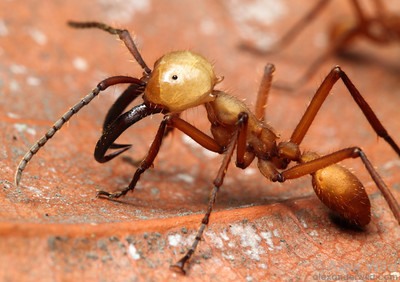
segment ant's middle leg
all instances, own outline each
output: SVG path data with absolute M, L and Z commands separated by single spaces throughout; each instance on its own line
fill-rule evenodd
M 348 77 L 344 71 L 342 71 L 340 67 L 334 67 L 322 83 L 315 94 L 300 121 L 291 136 L 290 141 L 298 145 L 300 144 L 312 123 L 316 115 L 329 94 L 334 84 L 340 79 L 343 81 L 349 92 L 378 136 L 384 139 L 400 157 L 400 149 L 396 143 L 388 133 L 374 112 Z
M 191 258 L 195 251 L 205 229 L 208 224 L 212 209 L 216 199 L 217 193 L 222 185 L 225 176 L 232 156 L 236 146 L 237 152 L 237 164 L 241 164 L 245 162 L 244 153 L 245 155 L 247 129 L 248 121 L 248 115 L 243 112 L 239 114 L 238 121 L 236 128 L 232 137 L 226 149 L 224 158 L 221 165 L 216 178 L 213 183 L 214 185 L 212 193 L 210 197 L 207 210 L 205 215 L 203 219 L 199 230 L 192 245 L 183 257 L 175 264 L 171 265 L 171 269 L 175 271 L 180 273 L 185 274 L 184 266 L 187 261 Z
M 134 189 L 142 173 L 152 166 L 154 160 L 158 153 L 167 128 L 167 126 L 177 128 L 205 148 L 214 152 L 221 153 L 224 151 L 224 147 L 220 146 L 214 139 L 175 115 L 166 115 L 160 125 L 154 140 L 151 145 L 147 155 L 141 163 L 134 175 L 128 187 L 124 188 L 123 190 L 111 193 L 103 191 L 98 191 L 96 196 L 104 196 L 110 198 L 117 198 L 123 196 L 129 191 Z M 130 125 L 127 125 L 126 128 L 120 129 L 116 129 L 116 131 L 109 135 L 103 135 L 100 139 L 96 147 L 95 157 L 98 151 L 98 156 L 101 160 L 102 157 L 107 158 L 107 156 L 103 157 L 109 145 Z M 122 125 L 125 120 L 129 118 L 129 114 L 125 117 L 119 118 Z M 111 157 L 115 157 L 116 155 L 110 153 Z M 115 152 L 119 154 L 123 150 Z M 106 144 L 102 142 L 108 142 Z

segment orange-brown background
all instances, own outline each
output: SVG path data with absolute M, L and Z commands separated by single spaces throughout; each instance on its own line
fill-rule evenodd
M 310 8 L 314 1 L 246 1 L 242 0 L 220 1 L 149 1 L 0 1 L 0 280 L 146 280 L 175 279 L 177 275 L 168 270 L 169 263 L 177 261 L 192 241 L 206 207 L 211 184 L 222 157 L 206 153 L 178 132 L 166 139 L 155 163 L 155 168 L 144 174 L 135 191 L 117 202 L 95 199 L 95 189 L 114 190 L 128 184 L 135 169 L 120 158 L 103 165 L 94 162 L 93 152 L 106 111 L 124 87 L 109 89 L 71 120 L 32 160 L 25 170 L 20 188 L 13 185 L 14 170 L 26 150 L 67 110 L 106 77 L 117 74 L 139 76 L 141 72 L 124 47 L 115 37 L 98 30 L 74 30 L 66 26 L 66 20 L 101 21 L 132 31 L 149 66 L 167 51 L 187 49 L 201 53 L 215 64 L 216 73 L 226 78 L 218 87 L 244 99 L 252 108 L 264 65 L 269 61 L 277 65 L 275 81 L 296 81 L 312 60 L 326 48 L 326 27 L 330 21 L 352 15 L 347 0 L 336 1 L 284 52 L 269 56 L 259 56 L 239 50 L 238 45 L 244 40 L 266 44 L 276 39 Z M 383 199 L 359 160 L 343 162 L 356 171 L 370 195 L 373 208 L 372 222 L 362 231 L 347 229 L 333 222 L 328 211 L 314 195 L 309 177 L 282 184 L 272 184 L 260 175 L 254 165 L 243 171 L 231 165 L 217 200 L 211 222 L 195 255 L 188 266 L 188 279 L 207 280 L 235 280 L 275 278 L 310 279 L 319 274 L 389 274 L 400 270 L 399 264 L 389 268 L 380 263 L 398 263 L 400 229 Z M 311 81 L 292 93 L 272 90 L 267 112 L 267 120 L 287 139 L 319 84 L 333 66 L 340 63 L 396 140 L 400 142 L 400 66 L 399 45 L 378 47 L 361 40 L 352 49 L 361 59 L 330 58 L 318 71 Z M 375 135 L 343 86 L 338 83 L 304 141 L 303 148 L 324 154 L 346 146 L 358 145 L 362 147 L 399 200 L 400 161 L 388 146 Z M 138 159 L 144 155 L 156 131 L 160 116 L 141 121 L 122 136 L 123 141 L 135 144 L 127 155 Z M 186 112 L 181 116 L 208 133 L 208 125 L 203 107 Z M 368 270 L 368 262 L 382 267 L 372 271 Z

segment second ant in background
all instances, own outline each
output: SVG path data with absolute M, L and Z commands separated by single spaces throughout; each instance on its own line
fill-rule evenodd
M 294 89 L 306 83 L 317 71 L 322 63 L 333 56 L 342 53 L 347 50 L 359 39 L 363 39 L 374 44 L 383 45 L 387 45 L 400 41 L 400 16 L 390 11 L 386 4 L 381 0 L 360 1 L 358 0 L 348 0 L 350 6 L 353 12 L 353 17 L 343 18 L 330 24 L 328 35 L 329 44 L 325 51 L 314 59 L 309 60 L 312 62 L 307 68 L 303 75 L 293 84 L 280 87 L 281 88 Z M 241 44 L 242 48 L 255 54 L 264 55 L 280 52 L 292 44 L 302 33 L 308 25 L 312 23 L 332 1 L 330 0 L 319 0 L 311 9 L 290 28 L 284 34 L 272 47 L 267 50 L 263 50 L 248 42 Z M 372 12 L 367 10 L 367 4 L 371 4 Z

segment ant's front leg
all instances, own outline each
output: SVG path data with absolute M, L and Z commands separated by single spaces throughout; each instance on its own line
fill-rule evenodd
M 118 35 L 135 59 L 142 68 L 146 76 L 150 75 L 151 69 L 147 66 L 142 57 L 132 38 L 127 30 L 117 29 L 103 23 L 97 22 L 81 22 L 69 21 L 68 24 L 70 27 L 77 28 L 97 28 L 105 31 L 109 33 Z
M 221 153 L 225 150 L 215 140 L 180 118 L 176 115 L 166 115 L 162 121 L 152 144 L 147 155 L 141 163 L 139 167 L 136 171 L 128 187 L 124 188 L 123 190 L 111 193 L 103 191 L 98 191 L 96 196 L 104 196 L 110 198 L 117 198 L 123 196 L 129 191 L 134 189 L 142 173 L 146 171 L 152 164 L 160 149 L 167 127 L 177 128 L 186 134 L 203 147 L 214 152 Z M 95 155 L 96 159 L 100 162 L 105 162 L 113 158 L 129 148 L 126 148 L 105 156 L 105 153 L 110 146 L 118 136 L 130 126 L 139 120 L 148 115 L 155 113 L 155 111 L 138 108 L 146 106 L 143 104 L 122 115 L 109 127 L 109 131 L 101 137 L 96 146 Z M 131 111 L 135 110 L 136 108 L 138 111 L 132 115 Z M 137 118 L 131 118 L 133 115 Z M 158 110 L 159 113 L 162 110 Z
M 96 196 L 105 196 L 109 198 L 118 198 L 124 195 L 131 190 L 133 191 L 142 173 L 148 169 L 152 164 L 159 151 L 165 131 L 167 125 L 164 118 L 158 130 L 155 138 L 152 144 L 146 157 L 141 163 L 139 167 L 136 171 L 128 187 L 127 187 L 120 191 L 110 193 L 105 191 L 98 191 Z M 113 157 L 114 157 L 120 153 L 122 153 L 124 149 L 117 152 Z

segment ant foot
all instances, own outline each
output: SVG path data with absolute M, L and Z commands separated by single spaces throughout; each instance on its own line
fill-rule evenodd
M 123 195 L 123 192 L 116 192 L 110 193 L 105 191 L 99 190 L 97 190 L 96 193 L 96 197 L 107 198 L 118 198 Z
M 178 263 L 170 265 L 170 270 L 171 270 L 177 273 L 184 275 L 186 274 L 185 270 L 183 268 L 184 264 L 180 261 Z

